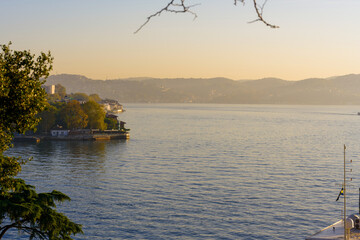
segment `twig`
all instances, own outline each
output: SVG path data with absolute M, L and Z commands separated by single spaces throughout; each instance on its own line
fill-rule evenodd
M 174 0 L 170 0 L 170 1 L 165 7 L 161 9 L 157 12 L 147 17 L 146 21 L 134 32 L 134 34 L 138 33 L 143 27 L 149 23 L 151 19 L 157 16 L 160 16 L 163 12 L 180 13 L 189 13 L 193 15 L 194 15 L 194 20 L 197 16 L 195 12 L 190 11 L 190 7 L 191 8 L 200 4 L 190 5 L 186 5 L 185 2 L 186 0 Z M 259 5 L 256 0 L 252 0 L 258 18 L 254 20 L 249 22 L 249 23 L 253 23 L 258 21 L 262 22 L 267 26 L 271 28 L 279 28 L 279 26 L 271 24 L 264 20 L 263 15 L 263 11 L 265 6 L 267 2 L 267 0 L 265 0 L 263 4 Z M 234 0 L 234 5 L 236 6 L 238 2 L 245 4 L 245 0 Z
M 254 7 L 258 17 L 259 18 L 249 22 L 249 23 L 253 23 L 258 21 L 262 22 L 267 26 L 271 28 L 279 28 L 279 26 L 275 25 L 269 23 L 263 19 L 263 10 L 267 2 L 267 0 L 265 0 L 263 4 L 260 7 L 257 3 L 256 0 L 253 0 Z
M 234 0 L 234 4 L 236 7 L 237 3 L 238 2 L 242 2 L 240 3 L 245 4 L 245 0 Z
M 185 1 L 187 0 L 180 0 L 180 3 L 174 2 L 177 0 L 171 0 L 166 6 L 157 12 L 147 17 L 147 20 L 133 33 L 135 34 L 139 32 L 151 19 L 157 16 L 160 16 L 162 12 L 181 13 L 189 13 L 193 15 L 194 15 L 194 20 L 197 16 L 196 14 L 189 9 L 201 4 L 188 5 L 190 6 L 185 5 Z

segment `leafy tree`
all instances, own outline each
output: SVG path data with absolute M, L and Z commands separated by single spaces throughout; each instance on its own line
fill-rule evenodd
M 106 114 L 104 110 L 99 104 L 94 101 L 91 100 L 87 102 L 82 106 L 85 113 L 87 114 L 88 118 L 88 123 L 87 127 L 91 129 L 98 129 L 102 130 L 106 129 L 106 125 L 104 121 L 105 117 Z
M 68 129 L 81 129 L 86 127 L 88 123 L 88 117 L 81 107 L 80 104 L 77 100 L 73 100 L 69 102 L 68 102 L 64 108 L 62 112 L 62 115 Z
M 55 93 L 59 95 L 62 99 L 66 96 L 66 88 L 60 84 L 56 84 L 55 87 Z
M 76 93 L 72 94 L 69 96 L 70 98 L 71 99 L 79 101 L 83 101 L 85 102 L 89 101 L 89 96 L 87 94 L 83 93 Z
M 42 53 L 37 59 L 28 51 L 11 51 L 9 45 L 0 45 L 2 51 L 0 54 L 0 136 L 0 152 L 5 151 L 10 145 L 14 132 L 23 133 L 28 129 L 32 129 L 38 124 L 39 120 L 36 116 L 39 112 L 43 110 L 46 103 L 46 91 L 40 86 L 45 82 L 38 80 L 42 76 L 46 76 L 51 69 L 52 60 L 50 53 L 46 54 Z
M 53 126 L 57 126 L 55 125 L 62 126 L 66 126 L 66 125 L 63 114 L 64 113 L 64 109 L 66 105 L 66 103 L 64 102 L 51 102 L 51 108 L 52 106 L 55 113 L 55 122 Z
M 89 101 L 92 100 L 96 102 L 100 102 L 101 100 L 101 99 L 98 94 L 90 94 L 89 97 Z
M 49 132 L 53 126 L 54 126 L 56 121 L 57 109 L 53 106 L 49 104 L 46 109 L 38 114 L 38 118 L 39 117 L 42 119 L 37 127 L 37 130 L 41 132 Z
M 52 68 L 52 58 L 50 53 L 43 53 L 37 58 L 28 51 L 14 51 L 10 49 L 10 43 L 7 45 L 0 45 L 0 162 L 0 240 L 4 237 L 8 230 L 13 228 L 17 229 L 21 232 L 28 233 L 31 239 L 35 238 L 42 239 L 70 239 L 71 235 L 82 232 L 81 225 L 72 222 L 64 215 L 56 211 L 56 202 L 61 202 L 71 199 L 64 194 L 55 190 L 50 193 L 36 193 L 34 186 L 27 185 L 25 181 L 15 176 L 21 171 L 21 165 L 27 162 L 20 158 L 4 156 L 4 151 L 11 147 L 11 142 L 14 132 L 25 133 L 25 131 L 34 129 L 39 121 L 37 114 L 44 109 L 46 101 L 46 94 L 44 90 L 41 86 L 44 82 L 39 79 L 48 76 L 49 72 Z
M 54 94 L 47 95 L 47 101 L 51 103 L 54 102 L 61 100 L 61 98 L 59 94 L 56 93 Z
M 118 121 L 116 119 L 112 118 L 105 118 L 105 120 L 104 121 L 107 126 L 107 129 L 110 130 L 114 129 L 118 129 Z

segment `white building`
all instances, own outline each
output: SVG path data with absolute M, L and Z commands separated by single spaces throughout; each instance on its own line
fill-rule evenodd
M 49 132 L 51 132 L 51 136 L 56 137 L 64 137 L 68 135 L 70 131 L 71 130 L 61 129 L 54 129 Z
M 43 85 L 43 87 L 48 95 L 53 94 L 55 94 L 55 85 Z

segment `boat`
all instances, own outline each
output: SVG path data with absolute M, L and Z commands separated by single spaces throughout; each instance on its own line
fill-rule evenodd
M 343 240 L 341 239 L 351 240 L 360 239 L 360 225 L 359 214 L 352 214 L 346 218 L 345 224 L 344 223 L 343 219 L 325 228 L 320 231 L 309 237 L 305 238 L 305 240 Z M 348 231 L 344 231 L 344 224 L 345 226 L 346 224 L 346 230 Z
M 346 166 L 347 163 L 351 163 L 352 161 L 347 162 L 345 156 L 346 151 L 346 147 L 344 144 L 344 177 L 341 189 L 337 201 L 342 194 L 344 200 L 343 211 L 343 219 L 336 222 L 314 234 L 309 237 L 305 238 L 305 240 L 353 240 L 360 239 L 360 187 L 359 190 L 359 213 L 352 214 L 348 216 L 346 214 L 346 191 L 348 184 L 346 183 L 353 179 L 347 179 L 346 176 L 347 169 Z

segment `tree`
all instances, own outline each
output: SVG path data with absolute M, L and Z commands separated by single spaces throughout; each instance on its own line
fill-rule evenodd
M 73 100 L 69 102 L 68 102 L 64 108 L 62 114 L 63 117 L 68 129 L 81 129 L 86 127 L 88 122 L 88 117 L 81 107 L 79 102 L 77 100 Z
M 180 13 L 188 13 L 192 14 L 195 18 L 197 17 L 196 13 L 191 10 L 191 9 L 199 4 L 188 5 L 189 0 L 169 0 L 165 7 L 161 9 L 155 13 L 147 17 L 146 21 L 133 33 L 138 33 L 151 19 L 157 16 L 160 16 L 163 12 Z M 256 0 L 248 0 L 252 2 L 257 16 L 257 19 L 254 20 L 249 22 L 250 23 L 258 22 L 259 21 L 263 23 L 267 26 L 271 28 L 279 28 L 279 26 L 268 23 L 263 17 L 263 11 L 265 6 L 268 0 L 264 0 L 262 4 L 257 3 L 260 1 Z M 246 0 L 232 0 L 234 5 L 236 6 L 239 2 L 243 4 L 245 4 Z
M 55 124 L 52 126 L 56 126 L 55 125 L 63 127 L 66 126 L 65 120 L 63 115 L 66 104 L 65 102 L 52 102 L 51 105 L 55 110 Z
M 91 100 L 82 105 L 84 112 L 87 114 L 88 118 L 88 123 L 87 127 L 91 129 L 97 129 L 104 130 L 106 127 L 106 125 L 104 121 L 105 117 L 106 114 L 104 110 L 99 104 L 94 101 Z
M 89 101 L 89 96 L 85 93 L 73 93 L 75 94 L 71 94 L 69 97 L 74 100 L 86 102 Z
M 55 93 L 57 93 L 62 99 L 65 98 L 66 94 L 66 88 L 60 84 L 56 84 L 55 87 Z
M 101 99 L 98 94 L 90 94 L 89 96 L 89 100 L 92 100 L 96 102 L 100 102 L 101 100 Z
M 50 53 L 46 54 L 43 53 L 35 60 L 33 55 L 28 51 L 10 51 L 10 45 L 1 45 L 0 62 L 0 140 L 0 152 L 5 151 L 10 145 L 14 132 L 23 133 L 28 129 L 32 129 L 38 124 L 39 120 L 36 116 L 39 112 L 43 110 L 46 103 L 46 92 L 40 86 L 45 82 L 38 80 L 42 76 L 46 76 L 51 69 L 52 59 Z
M 56 94 L 51 94 L 47 95 L 47 101 L 51 103 L 54 102 L 61 100 L 61 98 L 59 94 L 55 93 Z
M 104 121 L 107 126 L 107 129 L 110 130 L 114 129 L 118 129 L 119 125 L 118 127 L 118 121 L 116 119 L 112 118 L 105 118 L 105 120 Z
M 49 132 L 54 125 L 55 125 L 57 110 L 55 107 L 49 104 L 46 109 L 38 114 L 38 118 L 39 117 L 42 119 L 37 127 L 37 130 L 41 132 Z
M 6 232 L 10 229 L 15 228 L 22 232 L 28 233 L 31 239 L 35 238 L 42 239 L 71 239 L 70 235 L 82 232 L 81 225 L 72 222 L 64 215 L 56 211 L 56 202 L 62 202 L 71 199 L 62 193 L 55 190 L 49 193 L 36 193 L 34 186 L 27 185 L 23 179 L 16 177 L 21 170 L 21 165 L 27 162 L 20 158 L 4 156 L 4 151 L 11 147 L 11 142 L 14 132 L 24 133 L 28 130 L 33 130 L 39 121 L 37 114 L 44 109 L 46 101 L 46 94 L 44 90 L 41 86 L 44 82 L 41 78 L 46 78 L 52 68 L 52 58 L 50 53 L 42 53 L 37 58 L 28 51 L 14 51 L 10 49 L 10 43 L 7 45 L 0 45 L 0 156 L 0 239 L 5 236 Z

